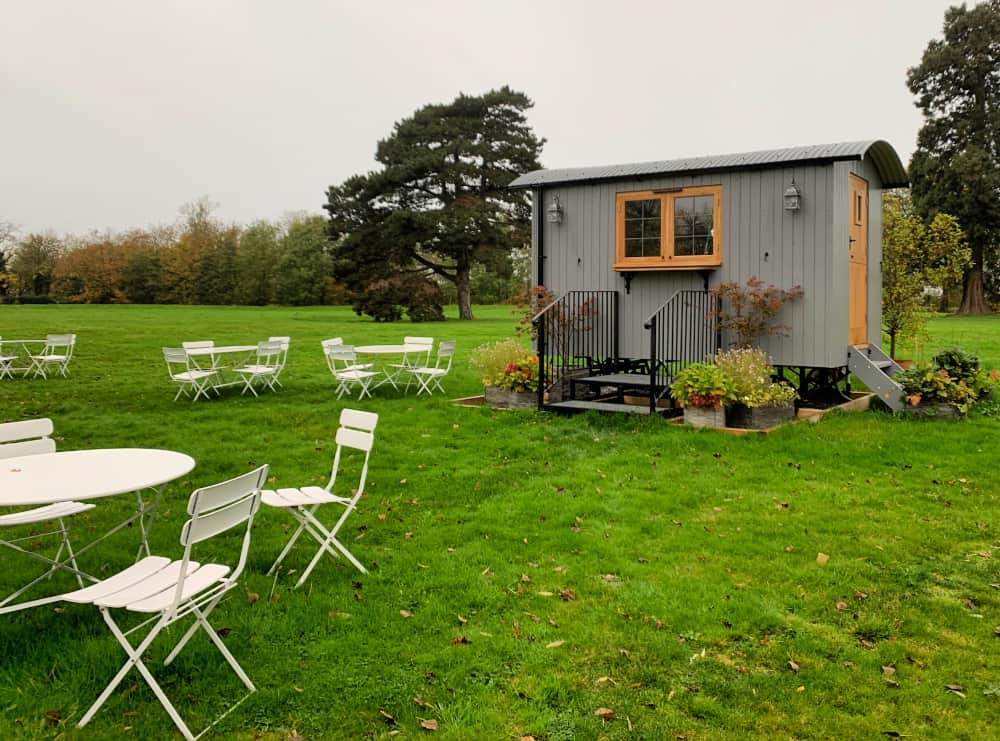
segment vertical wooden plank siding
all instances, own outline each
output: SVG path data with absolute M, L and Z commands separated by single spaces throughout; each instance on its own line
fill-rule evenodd
M 791 325 L 789 337 L 772 337 L 761 343 L 778 365 L 838 367 L 846 363 L 848 319 L 848 174 L 853 171 L 870 181 L 869 246 L 870 251 L 869 294 L 870 342 L 880 342 L 881 180 L 870 161 L 841 161 L 828 164 L 801 164 L 789 167 L 550 186 L 534 192 L 533 230 L 544 233 L 546 286 L 558 295 L 571 290 L 617 290 L 620 295 L 620 352 L 627 357 L 648 357 L 649 351 L 645 319 L 678 290 L 703 288 L 699 271 L 636 272 L 627 295 L 623 276 L 613 270 L 616 228 L 615 195 L 622 192 L 704 185 L 722 186 L 722 265 L 710 273 L 710 287 L 727 280 L 743 283 L 753 275 L 784 289 L 801 284 L 805 296 L 784 309 L 777 322 Z M 802 192 L 800 212 L 786 212 L 783 207 L 783 193 L 793 179 Z M 562 224 L 548 224 L 545 211 L 556 195 L 565 210 Z

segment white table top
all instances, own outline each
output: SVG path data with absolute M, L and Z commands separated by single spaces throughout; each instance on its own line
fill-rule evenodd
M 258 345 L 235 345 L 233 346 L 221 346 L 187 349 L 186 352 L 189 355 L 198 356 L 224 354 L 227 353 L 239 353 L 255 351 Z
M 20 344 L 43 344 L 47 341 L 44 339 L 4 339 L 0 338 L 0 345 L 11 344 L 9 345 Z
M 357 346 L 353 349 L 358 353 L 369 354 L 397 354 L 427 352 L 429 348 L 429 345 L 411 344 L 385 344 L 383 345 L 371 345 Z
M 0 459 L 0 506 L 33 506 L 68 501 L 93 499 L 155 487 L 183 476 L 194 468 L 195 460 L 186 454 L 167 450 L 133 448 L 66 451 Z

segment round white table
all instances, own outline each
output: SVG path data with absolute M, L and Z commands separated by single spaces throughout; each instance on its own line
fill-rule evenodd
M 35 507 L 65 502 L 88 500 L 135 492 L 137 503 L 136 512 L 98 536 L 64 556 L 61 549 L 54 559 L 34 554 L 28 554 L 51 565 L 50 571 L 34 579 L 0 603 L 0 614 L 46 604 L 58 600 L 58 596 L 11 604 L 12 600 L 59 568 L 75 573 L 78 577 L 94 581 L 98 580 L 77 568 L 76 559 L 95 545 L 133 523 L 138 522 L 141 538 L 136 560 L 144 553 L 149 556 L 148 533 L 165 484 L 190 472 L 195 466 L 194 458 L 182 453 L 155 449 L 122 448 L 69 451 L 14 457 L 0 460 L 0 507 Z M 142 490 L 154 489 L 152 502 L 143 501 Z
M 17 457 L 0 460 L 0 506 L 37 506 L 66 501 L 87 500 L 158 487 L 190 472 L 195 466 L 194 458 L 182 453 L 156 449 L 122 448 L 67 451 Z
M 422 355 L 426 356 L 422 362 L 426 363 L 431 351 L 432 345 L 405 343 L 407 344 L 387 344 L 355 346 L 354 349 L 357 354 L 382 355 L 403 355 L 403 364 L 391 365 L 383 362 L 377 370 L 384 376 L 373 388 L 377 388 L 388 383 L 398 390 L 398 384 L 405 367 L 412 364 L 406 361 L 409 354 Z

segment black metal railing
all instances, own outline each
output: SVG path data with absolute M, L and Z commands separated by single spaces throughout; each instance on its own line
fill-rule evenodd
M 543 409 L 546 391 L 560 386 L 570 373 L 583 369 L 590 371 L 611 366 L 618 358 L 618 291 L 591 290 L 567 292 L 540 311 L 532 320 L 539 362 L 539 374 L 543 382 L 539 384 L 538 407 Z
M 657 402 L 669 393 L 669 385 L 680 370 L 692 362 L 704 361 L 721 347 L 721 336 L 717 321 L 718 311 L 718 299 L 707 291 L 691 290 L 682 290 L 677 292 L 648 318 L 644 325 L 650 334 L 650 410 L 655 411 Z

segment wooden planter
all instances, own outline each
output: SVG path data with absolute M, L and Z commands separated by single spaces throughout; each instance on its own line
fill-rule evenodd
M 705 427 L 722 428 L 726 426 L 725 408 L 720 408 L 717 410 L 711 407 L 700 407 L 686 406 L 684 409 L 684 422 L 689 425 L 697 427 Z
M 908 405 L 903 408 L 900 413 L 909 416 L 919 417 L 932 419 L 951 420 L 957 420 L 967 416 L 954 404 L 943 402 L 934 402 L 936 403 L 922 404 L 916 406 Z
M 537 407 L 538 401 L 538 396 L 536 392 L 518 392 L 498 387 L 486 386 L 484 390 L 485 403 L 491 407 L 505 409 L 524 409 Z
M 751 408 L 741 404 L 736 404 L 728 408 L 727 415 L 727 426 L 735 428 L 758 429 L 768 429 L 793 420 L 796 414 L 794 405 L 761 407 Z

